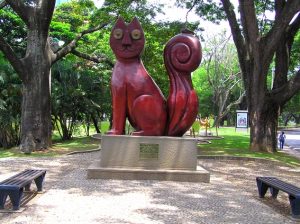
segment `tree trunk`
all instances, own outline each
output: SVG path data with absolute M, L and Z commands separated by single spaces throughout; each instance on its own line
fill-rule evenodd
M 101 131 L 98 124 L 98 121 L 93 114 L 91 114 L 91 118 L 92 120 L 97 133 L 101 133 Z
M 28 153 L 35 151 L 47 149 L 51 144 L 51 132 L 52 128 L 51 119 L 51 110 L 50 87 L 50 72 L 51 64 L 50 49 L 47 42 L 48 34 L 36 29 L 31 29 L 28 33 L 27 51 L 24 61 L 26 65 L 26 70 L 23 75 L 23 91 L 22 106 L 21 125 L 21 139 L 20 148 L 23 152 Z
M 255 107 L 249 112 L 250 118 L 250 149 L 254 151 L 259 151 L 276 152 L 277 146 L 277 131 L 278 119 L 279 113 L 278 115 L 279 108 L 276 104 L 266 103 L 263 108 Z
M 70 140 L 72 135 L 72 129 L 71 127 L 73 118 L 72 120 L 67 120 L 69 119 L 65 118 L 64 114 L 60 114 L 59 119 L 59 121 L 61 129 L 62 134 L 61 139 L 64 140 Z
M 271 152 L 276 152 L 277 146 L 277 129 L 279 113 L 279 105 L 274 102 L 267 94 L 267 85 L 266 78 L 268 71 L 268 66 L 263 63 L 262 57 L 262 53 L 258 51 L 253 52 L 253 57 L 248 63 L 245 67 L 246 69 L 245 71 L 248 78 L 248 86 L 246 87 L 248 108 L 249 113 L 250 127 L 250 150 L 254 151 Z

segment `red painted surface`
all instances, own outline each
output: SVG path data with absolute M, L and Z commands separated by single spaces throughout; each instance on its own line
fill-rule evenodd
M 164 51 L 165 64 L 170 78 L 170 92 L 167 103 L 159 88 L 147 72 L 140 58 L 145 42 L 144 34 L 141 25 L 135 17 L 128 26 L 121 17 L 116 23 L 112 31 L 110 39 L 110 45 L 116 56 L 117 60 L 113 70 L 111 85 L 113 109 L 113 125 L 111 130 L 107 134 L 119 135 L 124 134 L 126 117 L 135 129 L 132 135 L 157 136 L 181 136 L 188 130 L 195 120 L 198 110 L 198 101 L 197 96 L 192 86 L 191 77 L 190 73 L 196 69 L 199 65 L 202 58 L 200 42 L 195 36 L 190 33 L 182 33 L 172 38 L 167 44 Z

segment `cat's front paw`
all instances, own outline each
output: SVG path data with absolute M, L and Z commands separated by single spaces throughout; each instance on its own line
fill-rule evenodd
M 123 132 L 113 129 L 112 129 L 108 131 L 104 134 L 109 135 L 123 135 Z
M 131 133 L 131 135 L 136 136 L 144 136 L 145 135 L 144 131 L 135 131 Z

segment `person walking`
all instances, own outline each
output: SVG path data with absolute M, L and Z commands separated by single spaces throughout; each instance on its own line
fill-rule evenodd
M 281 132 L 281 135 L 280 133 L 278 138 L 280 145 L 280 149 L 283 149 L 284 143 L 286 138 L 286 134 L 285 136 L 284 132 Z

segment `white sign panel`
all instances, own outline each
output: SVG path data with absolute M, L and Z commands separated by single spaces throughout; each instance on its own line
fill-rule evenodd
M 246 111 L 241 112 L 237 111 L 237 117 L 236 124 L 236 128 L 248 128 L 248 115 Z

